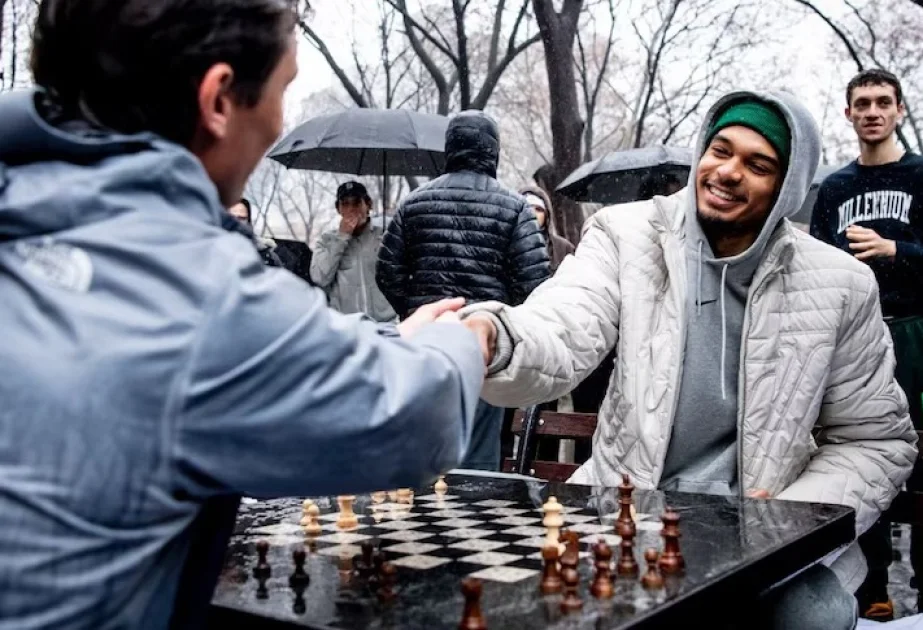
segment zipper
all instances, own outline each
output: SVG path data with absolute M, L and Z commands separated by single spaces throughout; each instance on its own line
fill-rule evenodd
M 737 433 L 736 440 L 737 446 L 738 490 L 739 497 L 744 498 L 743 467 L 743 421 L 745 416 L 746 400 L 746 359 L 750 328 L 750 315 L 753 303 L 762 293 L 765 287 L 783 268 L 783 264 L 778 264 L 765 273 L 759 280 L 754 290 L 749 293 L 745 309 L 742 330 L 738 374 L 738 394 Z
M 659 486 L 663 472 L 672 436 L 672 432 L 675 425 L 675 414 L 678 407 L 679 393 L 683 372 L 685 341 L 687 332 L 686 313 L 687 294 L 681 294 L 679 298 L 678 308 L 680 327 L 678 357 L 670 412 L 667 419 L 668 421 L 667 436 L 659 459 L 658 474 L 655 487 Z M 685 251 L 683 247 L 679 246 L 680 262 L 677 266 L 675 259 L 672 271 L 670 261 L 676 253 L 667 256 L 668 250 L 666 245 L 673 245 L 675 250 L 676 243 L 669 243 L 670 232 L 663 232 L 662 237 L 662 247 L 664 252 L 668 278 L 672 276 L 674 281 L 671 285 L 675 291 L 681 292 L 681 289 L 674 288 L 686 286 L 685 275 Z M 677 273 L 683 273 L 682 282 L 678 284 L 674 283 Z M 675 269 L 678 265 L 679 269 Z M 652 479 L 652 483 L 656 480 Z

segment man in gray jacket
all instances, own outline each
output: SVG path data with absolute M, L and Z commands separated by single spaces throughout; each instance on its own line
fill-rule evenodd
M 857 533 L 865 531 L 889 505 L 911 472 L 917 452 L 906 399 L 894 378 L 893 342 L 881 318 L 876 279 L 866 265 L 792 227 L 787 218 L 801 208 L 819 160 L 821 136 L 811 115 L 791 95 L 736 92 L 723 97 L 707 114 L 695 148 L 699 159 L 686 188 L 672 196 L 601 210 L 589 220 L 577 250 L 523 305 L 513 308 L 497 303 L 471 305 L 465 310 L 466 323 L 480 335 L 489 374 L 481 396 L 495 405 L 522 406 L 553 399 L 569 391 L 615 350 L 614 373 L 601 408 L 591 458 L 572 477 L 571 482 L 616 487 L 622 473 L 630 474 L 637 487 L 843 504 L 855 508 Z M 856 544 L 766 595 L 754 627 L 838 630 L 855 626 L 857 615 L 855 593 L 866 571 Z
M 319 238 L 312 257 L 310 269 L 311 280 L 326 292 L 331 307 L 342 313 L 363 313 L 378 322 L 396 322 L 397 315 L 377 285 L 375 278 L 377 258 L 383 235 L 382 229 L 371 221 L 369 216 L 372 201 L 364 185 L 355 181 L 348 181 L 338 187 L 336 195 L 336 209 L 340 216 L 338 228 L 324 233 Z
M 295 18 L 288 0 L 46 0 L 39 8 L 32 63 L 38 89 L 2 95 L 0 106 L 0 419 L 0 630 L 79 630 L 201 628 L 240 497 L 315 496 L 424 485 L 460 462 L 466 450 L 484 371 L 476 339 L 457 320 L 458 299 L 420 310 L 396 328 L 330 310 L 321 291 L 282 269 L 267 267 L 225 208 L 239 199 L 249 174 L 281 131 L 283 94 L 297 72 Z

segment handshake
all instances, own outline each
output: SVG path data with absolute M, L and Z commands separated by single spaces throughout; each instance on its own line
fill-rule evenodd
M 408 339 L 413 337 L 422 327 L 432 323 L 447 323 L 466 327 L 477 336 L 485 364 L 485 369 L 493 359 L 496 348 L 497 329 L 494 323 L 489 318 L 475 314 L 462 320 L 456 312 L 465 305 L 465 298 L 450 298 L 422 306 L 397 326 L 399 332 L 402 338 Z

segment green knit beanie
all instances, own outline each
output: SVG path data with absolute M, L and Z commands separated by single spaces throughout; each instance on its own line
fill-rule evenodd
M 710 143 L 713 137 L 722 129 L 732 126 L 739 125 L 749 128 L 763 136 L 774 148 L 783 164 L 787 164 L 789 160 L 791 147 L 791 136 L 790 131 L 783 115 L 776 107 L 761 101 L 749 100 L 736 103 L 730 106 L 719 115 L 709 132 L 706 144 Z

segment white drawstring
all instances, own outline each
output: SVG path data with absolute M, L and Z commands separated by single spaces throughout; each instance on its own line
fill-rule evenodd
M 725 367 L 725 361 L 727 334 L 725 303 L 725 285 L 728 266 L 726 263 L 722 269 L 720 293 L 720 301 L 722 317 L 721 369 L 720 370 L 722 400 L 726 400 Z

